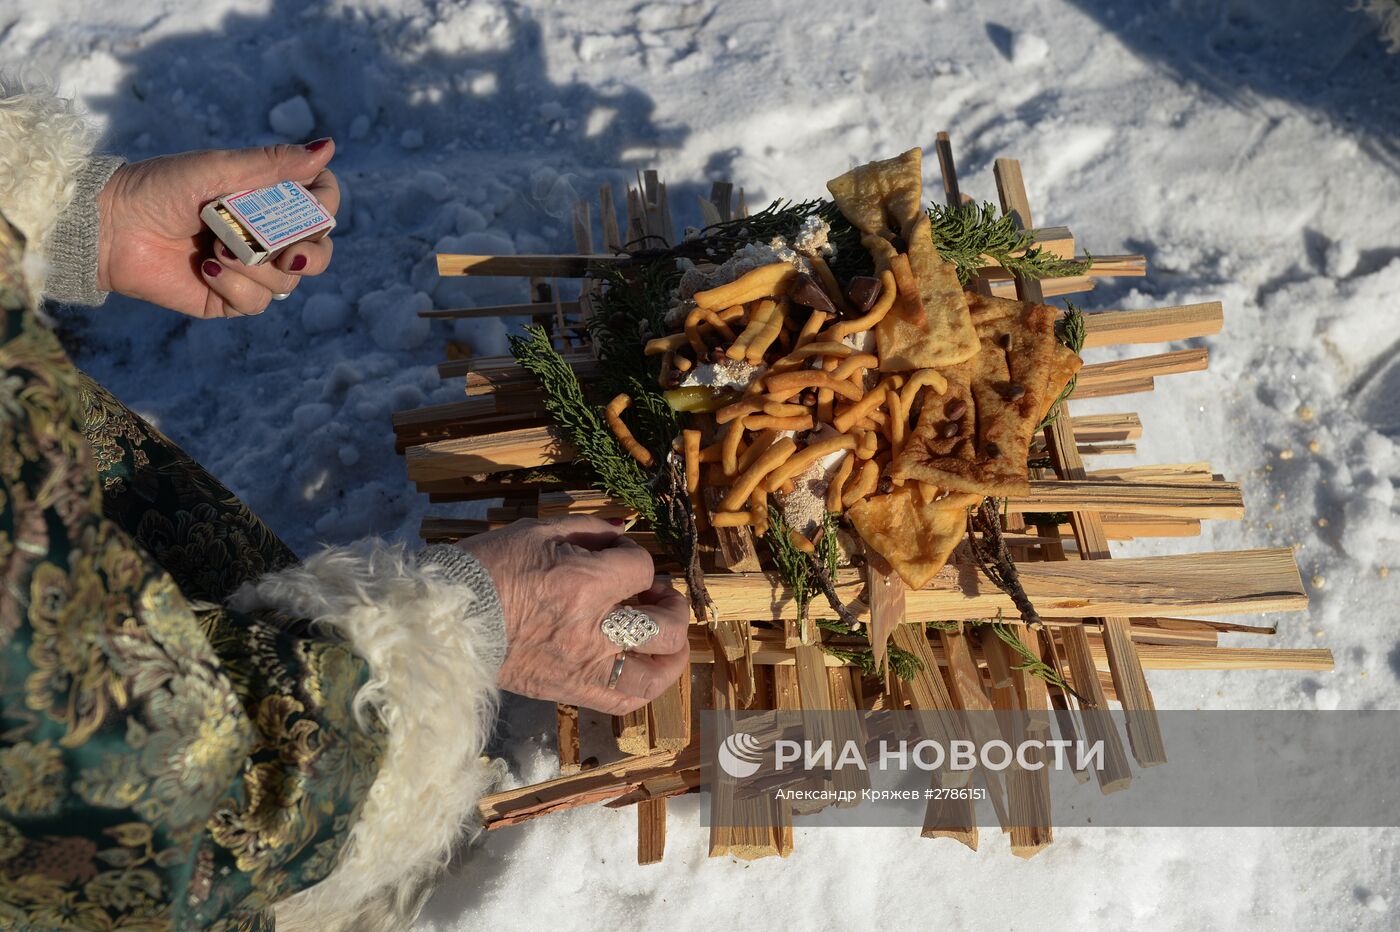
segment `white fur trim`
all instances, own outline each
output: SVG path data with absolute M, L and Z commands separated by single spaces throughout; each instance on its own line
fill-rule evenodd
M 1361 0 L 1361 7 L 1375 17 L 1380 23 L 1380 33 L 1387 43 L 1389 51 L 1393 53 L 1400 52 L 1400 5 L 1394 0 Z
M 64 206 L 72 200 L 78 175 L 88 161 L 95 139 L 92 127 L 76 109 L 72 101 L 58 96 L 51 88 L 36 81 L 0 73 L 0 212 L 27 240 L 25 271 L 31 294 L 41 294 L 46 276 L 43 247 Z
M 407 928 L 426 897 L 431 883 L 471 825 L 478 799 L 489 787 L 497 772 L 481 756 L 494 719 L 496 662 L 479 649 L 474 633 L 493 622 L 479 615 L 487 600 L 465 586 L 447 581 L 435 565 L 415 566 L 402 547 L 372 541 L 349 548 L 331 548 L 290 569 L 265 577 L 239 591 L 230 601 L 238 609 L 274 608 L 338 631 L 369 664 L 372 677 L 355 698 L 356 716 L 378 715 L 389 731 L 387 753 L 336 868 L 325 880 L 275 905 L 278 932 L 389 929 Z

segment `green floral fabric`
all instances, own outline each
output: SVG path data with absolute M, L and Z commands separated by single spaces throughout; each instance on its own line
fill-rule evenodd
M 0 221 L 0 576 L 0 929 L 270 929 L 270 904 L 325 877 L 333 867 L 384 753 L 383 729 L 357 725 L 351 703 L 369 671 L 344 643 L 294 618 L 232 612 L 217 604 L 241 582 L 294 562 L 294 556 L 242 503 L 158 433 L 72 367 L 50 331 L 36 318 L 18 270 L 23 248 L 19 235 Z

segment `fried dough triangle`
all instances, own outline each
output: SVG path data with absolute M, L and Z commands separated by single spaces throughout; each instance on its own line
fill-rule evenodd
M 940 396 L 927 389 L 919 422 L 891 470 L 893 478 L 916 479 L 945 488 L 998 497 L 1024 494 L 1028 491 L 1027 452 L 1033 432 L 1069 378 L 1079 369 L 1078 356 L 1060 346 L 1053 333 L 1057 311 L 1052 307 L 968 293 L 969 310 L 982 347 L 971 361 L 948 371 L 949 391 Z M 952 401 L 961 400 L 967 407 L 954 436 L 941 436 Z
M 925 504 L 907 488 L 900 488 L 891 493 L 868 498 L 853 506 L 848 515 L 865 544 L 883 556 L 911 589 L 921 589 L 943 567 L 966 531 L 967 509 L 978 501 L 980 497 L 955 493 L 943 499 Z
M 828 188 L 842 214 L 862 233 L 861 242 L 874 258 L 877 274 L 887 269 L 897 250 L 890 240 L 897 233 L 907 245 L 907 254 L 920 290 L 918 302 L 901 295 L 892 310 L 875 327 L 881 371 L 904 371 L 953 365 L 974 356 L 979 346 L 954 265 L 944 261 L 933 244 L 929 218 L 922 201 L 921 149 L 914 148 L 893 159 L 866 163 L 828 182 Z

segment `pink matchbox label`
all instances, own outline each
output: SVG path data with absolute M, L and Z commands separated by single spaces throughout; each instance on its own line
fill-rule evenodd
M 225 197 L 225 204 L 269 251 L 277 249 L 280 245 L 333 226 L 333 219 L 316 199 L 299 184 L 287 181 L 270 187 L 242 192 Z

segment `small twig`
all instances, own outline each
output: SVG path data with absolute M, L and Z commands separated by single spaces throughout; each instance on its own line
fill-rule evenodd
M 1037 611 L 1020 583 L 1019 576 L 1001 533 L 999 516 L 991 499 L 985 499 L 973 513 L 969 528 L 969 538 L 972 552 L 983 572 L 1000 588 L 1010 596 L 1025 624 L 1038 629 L 1043 623 Z M 975 529 L 984 535 L 980 540 L 972 534 Z
M 815 554 L 806 554 L 807 559 L 812 573 L 822 590 L 830 606 L 844 624 L 852 631 L 860 629 L 860 622 L 845 606 L 839 598 L 830 575 L 823 561 Z
M 702 624 L 713 625 L 718 619 L 718 614 L 710 597 L 701 564 L 697 530 L 688 495 L 684 494 L 684 478 L 679 459 L 674 454 L 668 457 L 666 470 L 663 474 L 667 480 L 668 487 L 661 495 L 665 502 L 670 520 L 679 535 L 688 595 L 694 617 Z
M 1009 595 L 1028 629 L 1036 636 L 1044 627 L 1043 621 L 1022 586 L 1017 569 L 1001 533 L 1000 516 L 992 500 L 985 498 L 972 515 L 968 533 L 971 550 L 984 574 Z M 1084 698 L 1067 683 L 1062 672 L 1034 655 L 1014 634 L 999 624 L 993 624 L 993 630 L 1000 639 L 1020 655 L 1024 662 L 1015 668 L 1067 691 L 1083 704 Z M 973 531 L 980 531 L 983 536 L 979 540 Z M 1058 661 L 1052 654 L 1052 661 Z

